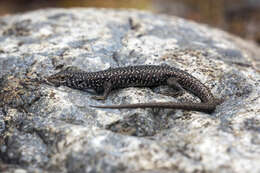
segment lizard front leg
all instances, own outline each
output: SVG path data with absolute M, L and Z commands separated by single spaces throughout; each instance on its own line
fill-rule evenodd
M 96 100 L 106 100 L 108 96 L 108 95 L 111 91 L 113 87 L 111 82 L 109 81 L 107 82 L 105 82 L 103 86 L 104 90 L 104 92 L 102 96 L 92 96 L 91 98 L 95 99 Z

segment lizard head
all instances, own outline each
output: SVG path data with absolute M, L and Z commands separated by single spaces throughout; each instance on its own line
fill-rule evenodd
M 53 85 L 57 87 L 63 85 L 67 85 L 65 84 L 69 81 L 67 80 L 70 79 L 74 76 L 74 73 L 78 72 L 82 71 L 81 70 L 74 66 L 70 66 L 66 68 L 65 68 L 59 72 L 50 76 L 44 78 L 44 82 L 50 85 Z
M 47 77 L 46 76 L 44 81 L 48 84 L 53 85 L 57 87 L 65 84 L 67 80 L 70 76 L 67 72 L 66 74 L 66 71 L 61 71 L 57 73 Z

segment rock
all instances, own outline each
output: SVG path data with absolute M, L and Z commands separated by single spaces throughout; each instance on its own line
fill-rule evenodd
M 105 172 L 109 173 L 122 172 L 249 172 L 256 173 L 260 171 L 260 89 L 259 85 L 260 77 L 257 67 L 259 63 L 259 48 L 248 42 L 226 33 L 220 30 L 178 18 L 131 10 L 79 9 L 45 9 L 22 14 L 6 16 L 0 19 L 0 78 L 0 172 Z M 190 73 L 207 85 L 215 96 L 225 100 L 212 114 L 190 111 L 163 109 L 129 109 L 117 110 L 92 108 L 87 105 L 133 103 L 155 101 L 199 101 L 197 98 L 187 93 L 176 98 L 160 95 L 157 91 L 165 88 L 159 87 L 155 89 L 145 88 L 129 88 L 113 91 L 105 101 L 98 101 L 90 98 L 94 94 L 65 87 L 56 87 L 38 83 L 36 79 L 53 74 L 68 66 L 73 66 L 86 71 L 96 71 L 114 67 L 140 64 L 167 64 L 184 70 Z

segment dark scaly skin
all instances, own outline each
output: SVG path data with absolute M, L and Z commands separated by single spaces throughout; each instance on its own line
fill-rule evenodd
M 184 89 L 192 93 L 201 99 L 201 103 L 183 102 L 185 103 L 169 102 L 143 103 L 134 104 L 116 105 L 111 105 L 91 106 L 98 108 L 110 108 L 114 109 L 127 108 L 153 108 L 157 107 L 162 108 L 170 108 L 179 109 L 200 111 L 205 112 L 210 112 L 214 111 L 218 103 L 217 101 L 208 88 L 196 78 L 184 71 L 173 67 L 167 66 L 145 65 L 139 66 L 132 66 L 116 68 L 110 68 L 106 70 L 102 71 L 94 72 L 87 72 L 77 69 L 74 67 L 70 67 L 58 73 L 48 77 L 46 79 L 47 82 L 57 86 L 63 85 L 72 88 L 86 91 L 89 89 L 93 89 L 97 92 L 102 92 L 105 94 L 102 96 L 94 96 L 95 99 L 106 99 L 110 91 L 116 89 L 120 88 L 133 87 L 150 87 L 164 85 L 168 85 L 172 87 L 181 91 Z

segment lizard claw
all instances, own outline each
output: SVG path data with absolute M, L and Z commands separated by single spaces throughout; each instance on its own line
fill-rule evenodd
M 107 99 L 103 96 L 93 96 L 90 98 L 97 100 L 104 100 Z

